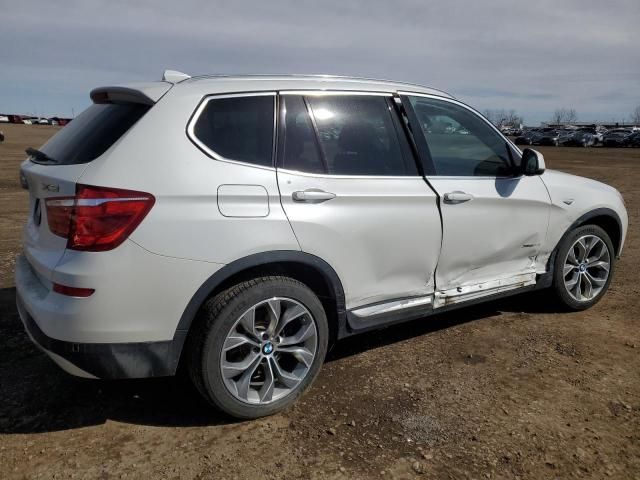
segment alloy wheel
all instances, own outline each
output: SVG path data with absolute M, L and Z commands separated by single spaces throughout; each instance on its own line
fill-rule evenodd
M 596 235 L 586 235 L 577 239 L 568 251 L 564 264 L 563 276 L 565 288 L 571 297 L 580 302 L 590 301 L 598 295 L 606 285 L 609 276 L 611 265 L 611 259 L 609 250 L 605 242 Z
M 313 363 L 318 345 L 318 335 L 315 320 L 307 308 L 299 302 L 289 298 L 275 297 L 256 304 L 240 316 L 228 333 L 223 345 L 220 366 L 225 385 L 230 393 L 237 399 L 243 402 L 253 404 L 267 404 L 287 396 L 297 388 L 307 375 Z

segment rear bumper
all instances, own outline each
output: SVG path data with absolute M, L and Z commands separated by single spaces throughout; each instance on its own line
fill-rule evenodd
M 96 288 L 95 294 L 87 298 L 70 297 L 53 292 L 49 281 L 34 271 L 27 257 L 21 255 L 17 258 L 15 272 L 17 306 L 22 321 L 31 339 L 63 369 L 76 376 L 108 379 L 157 377 L 175 374 L 187 331 L 178 328 L 178 322 L 189 300 L 197 289 L 216 267 L 206 263 L 180 260 L 149 254 L 133 244 L 124 243 L 113 255 L 77 255 L 77 251 L 64 256 L 60 266 L 53 271 L 54 281 L 73 286 L 89 285 Z
M 177 331 L 174 340 L 151 342 L 117 343 L 79 343 L 63 341 L 49 337 L 42 331 L 35 320 L 27 311 L 19 294 L 16 297 L 17 308 L 23 324 L 31 340 L 46 353 L 64 370 L 73 375 L 88 378 L 115 379 L 156 377 L 175 375 L 180 355 L 186 336 L 186 332 Z

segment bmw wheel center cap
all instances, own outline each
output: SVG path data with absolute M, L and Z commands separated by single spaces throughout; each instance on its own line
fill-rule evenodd
M 274 347 L 272 343 L 270 342 L 265 342 L 262 347 L 262 351 L 264 355 L 268 355 L 272 353 L 274 349 Z

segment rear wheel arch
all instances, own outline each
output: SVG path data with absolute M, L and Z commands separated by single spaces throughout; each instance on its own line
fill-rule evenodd
M 330 343 L 341 336 L 341 332 L 346 328 L 346 313 L 344 292 L 341 281 L 333 268 L 319 257 L 304 252 L 283 250 L 254 254 L 235 261 L 224 266 L 205 281 L 192 297 L 181 317 L 174 338 L 180 337 L 185 338 L 188 334 L 196 317 L 202 306 L 209 298 L 234 285 L 253 278 L 272 275 L 290 277 L 304 284 L 312 290 L 320 300 L 325 310 L 330 329 Z M 182 345 L 177 353 L 181 356 Z

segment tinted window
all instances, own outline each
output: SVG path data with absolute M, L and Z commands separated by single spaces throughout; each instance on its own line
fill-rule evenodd
M 274 111 L 274 95 L 266 96 L 254 96 L 213 99 L 208 102 L 198 118 L 194 127 L 194 135 L 210 149 L 220 156 L 228 159 L 266 166 L 272 166 Z
M 282 168 L 312 173 L 327 173 L 324 165 L 318 149 L 318 144 L 307 108 L 302 97 L 284 94 L 281 98 L 283 131 L 281 149 Z
M 460 106 L 449 102 L 423 97 L 409 97 L 412 105 L 426 139 L 435 169 L 437 175 L 448 176 L 510 176 L 513 171 L 511 157 L 516 157 L 515 152 L 509 150 L 506 140 L 479 116 Z
M 40 149 L 58 163 L 63 165 L 86 163 L 91 161 L 100 156 L 126 132 L 149 110 L 148 106 L 136 104 L 94 104 L 84 111 L 63 128 Z
M 417 171 L 414 160 L 404 155 L 400 140 L 399 133 L 395 123 L 386 96 L 337 95 L 335 96 L 311 96 L 306 98 L 311 108 L 315 122 L 320 150 L 327 173 L 345 175 L 382 175 L 393 176 L 416 175 Z

